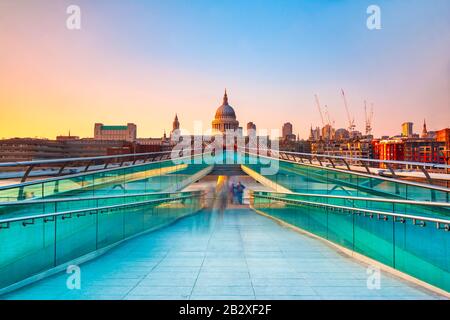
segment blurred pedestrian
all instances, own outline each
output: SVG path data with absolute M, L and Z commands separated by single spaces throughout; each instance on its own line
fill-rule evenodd
M 246 187 L 239 181 L 237 185 L 236 186 L 236 191 L 237 199 L 239 204 L 243 204 L 243 196 L 244 190 Z
M 232 183 L 231 184 L 229 192 L 230 190 L 230 200 L 231 204 L 236 204 L 237 200 L 236 195 L 236 185 L 234 182 Z

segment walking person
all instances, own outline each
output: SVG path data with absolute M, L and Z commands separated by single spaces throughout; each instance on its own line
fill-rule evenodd
M 242 205 L 243 203 L 243 196 L 244 190 L 246 187 L 239 181 L 237 185 L 236 186 L 236 192 L 238 203 Z
M 227 177 L 220 177 L 218 183 L 216 187 L 216 197 L 217 201 L 215 205 L 219 212 L 219 217 L 221 218 L 228 204 L 229 189 Z
M 231 204 L 236 204 L 236 184 L 233 182 L 230 187 L 229 194 L 230 192 L 230 200 Z

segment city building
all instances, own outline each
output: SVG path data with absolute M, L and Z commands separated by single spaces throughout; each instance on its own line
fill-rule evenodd
M 118 154 L 143 153 L 165 151 L 171 150 L 173 146 L 173 142 L 165 135 L 161 138 L 136 138 L 136 125 L 131 123 L 125 126 L 106 126 L 100 123 L 95 123 L 94 138 L 82 138 L 70 134 L 57 136 L 56 140 L 29 138 L 20 138 L 4 139 L 0 140 L 0 162 L 26 161 L 65 158 L 91 157 Z M 173 130 L 179 129 L 179 123 L 177 115 L 173 124 Z
M 119 141 L 97 140 L 90 138 L 80 139 L 70 135 L 70 139 L 66 136 L 58 136 L 58 140 L 25 138 L 17 138 L 0 140 L 0 162 L 41 160 L 45 160 L 63 158 L 90 157 L 107 155 L 112 148 L 120 148 L 129 147 L 126 141 Z M 131 151 L 130 147 L 128 150 Z
M 350 139 L 362 139 L 363 137 L 363 136 L 362 132 L 355 130 L 350 132 L 349 131 Z
M 350 134 L 348 130 L 343 128 L 341 128 L 336 130 L 334 136 L 335 134 L 335 139 L 338 141 L 348 140 L 350 138 Z
M 161 138 L 138 138 L 136 141 L 137 148 L 143 152 L 139 152 L 139 153 L 146 152 L 151 152 L 166 151 L 171 150 L 175 142 L 170 139 L 172 138 L 168 138 L 164 132 L 164 136 Z
M 378 156 L 374 159 L 401 161 L 405 160 L 405 147 L 403 139 L 387 139 L 385 140 L 381 140 L 376 146 L 377 149 L 375 153 Z
M 175 131 L 180 129 L 180 123 L 178 119 L 178 115 L 176 113 L 174 120 L 172 124 L 172 129 L 171 133 L 172 135 Z
M 319 141 L 321 138 L 321 131 L 319 127 L 316 127 L 314 130 L 311 125 L 310 131 L 310 135 L 308 140 L 313 141 Z
M 371 149 L 372 151 L 370 157 L 372 159 L 380 159 L 379 150 L 379 146 L 380 142 L 384 139 L 371 139 Z
M 222 105 L 217 108 L 214 119 L 212 122 L 212 129 L 214 134 L 226 133 L 226 131 L 240 131 L 239 123 L 236 119 L 236 115 L 234 110 L 232 106 L 230 106 L 228 100 L 227 92 L 225 89 L 225 92 Z
M 404 137 L 412 137 L 413 135 L 413 123 L 411 122 L 406 122 L 402 124 L 402 131 L 401 136 Z
M 99 140 L 91 138 L 85 138 L 81 139 L 75 139 L 59 141 L 61 144 L 63 149 L 64 157 L 69 158 L 102 156 L 110 154 L 112 149 L 120 149 L 127 148 L 128 153 L 133 153 L 133 149 L 130 146 L 130 142 L 117 140 Z
M 442 150 L 443 156 L 447 165 L 450 165 L 450 128 L 444 128 L 446 129 L 438 130 L 436 133 L 436 140 L 444 144 L 444 149 Z
M 371 141 L 363 139 L 363 140 L 332 141 L 326 141 L 322 140 L 316 141 L 311 142 L 311 153 L 316 154 L 324 154 L 328 155 L 348 157 L 359 158 L 370 158 L 373 153 Z
M 285 151 L 295 152 L 304 153 L 311 153 L 311 142 L 306 140 L 282 140 L 279 142 L 279 146 L 280 150 Z
M 418 162 L 443 163 L 445 162 L 444 156 L 445 142 L 437 141 L 433 139 L 419 139 L 408 139 L 404 140 L 404 150 L 405 155 L 404 159 L 405 161 Z
M 428 138 L 428 133 L 426 125 L 426 122 L 424 118 L 423 128 L 422 132 L 420 136 L 422 138 Z
M 63 158 L 64 156 L 63 143 L 59 141 L 45 139 L 27 138 L 14 138 L 10 139 L 6 139 L 0 140 L 0 162 L 16 162 L 18 161 L 43 160 L 59 158 Z
M 329 141 L 330 140 L 334 140 L 335 138 L 335 130 L 329 123 L 322 128 L 322 139 L 325 140 Z
M 69 134 L 67 136 L 63 135 L 60 135 L 56 137 L 56 140 L 59 141 L 67 141 L 78 140 L 81 138 L 78 136 L 72 136 L 69 130 Z
M 295 136 L 297 135 L 293 134 L 293 125 L 289 122 L 285 123 L 284 123 L 282 127 L 282 141 L 295 141 L 297 137 Z
M 106 140 L 127 141 L 132 142 L 136 141 L 137 135 L 137 126 L 133 123 L 129 123 L 126 125 L 105 125 L 101 123 L 96 123 L 94 130 L 94 140 Z
M 433 138 L 401 137 L 386 139 L 380 141 L 376 145 L 377 150 L 375 152 L 374 158 L 382 160 L 390 160 L 414 162 L 439 163 L 445 163 L 446 159 L 445 155 L 446 143 L 444 138 L 446 129 L 443 129 L 441 134 L 442 140 L 435 139 Z

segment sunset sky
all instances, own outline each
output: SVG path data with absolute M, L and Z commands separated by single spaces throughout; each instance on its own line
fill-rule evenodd
M 340 89 L 345 89 L 358 130 L 364 131 L 364 100 L 374 103 L 374 132 L 376 136 L 399 134 L 402 121 L 413 121 L 418 133 L 425 117 L 430 131 L 450 126 L 450 1 L 446 0 L 302 0 L 161 0 L 155 1 L 133 0 L 63 0 L 53 1 L 31 0 L 0 0 L 0 137 L 54 137 L 69 132 L 84 137 L 93 136 L 94 123 L 116 124 L 137 123 L 139 137 L 161 136 L 165 128 L 169 132 L 174 115 L 178 113 L 182 128 L 192 130 L 194 120 L 203 121 L 205 127 L 209 128 L 216 109 L 221 103 L 224 88 L 228 88 L 229 102 L 234 107 L 241 126 L 252 120 L 260 128 L 281 128 L 283 122 L 290 121 L 303 139 L 308 137 L 310 125 L 320 125 L 321 121 L 314 100 L 314 94 L 318 94 L 323 105 L 327 104 L 337 128 L 348 126 Z M 369 31 L 366 26 L 367 6 L 374 3 L 381 7 L 382 30 Z M 66 9 L 71 3 L 81 7 L 81 30 L 67 30 L 66 25 Z

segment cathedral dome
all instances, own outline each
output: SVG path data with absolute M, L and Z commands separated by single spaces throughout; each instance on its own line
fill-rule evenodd
M 213 132 L 220 133 L 218 132 L 224 133 L 228 131 L 235 131 L 239 129 L 239 123 L 236 119 L 236 115 L 234 109 L 230 106 L 228 102 L 228 98 L 226 90 L 225 91 L 222 104 L 216 111 L 215 116 L 212 122 L 212 128 Z
M 228 103 L 228 99 L 226 91 L 223 99 L 223 103 L 217 110 L 215 114 L 215 119 L 219 120 L 220 119 L 230 119 L 230 118 L 234 120 L 236 119 L 236 115 L 234 109 Z

